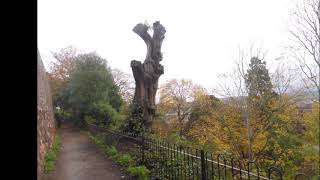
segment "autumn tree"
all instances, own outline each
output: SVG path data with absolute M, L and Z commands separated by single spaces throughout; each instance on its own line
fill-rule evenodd
M 303 172 L 307 174 L 311 177 L 315 179 L 319 179 L 320 169 L 320 159 L 319 146 L 320 140 L 319 142 L 320 135 L 319 137 L 320 131 L 319 125 L 320 111 L 320 106 L 319 102 L 314 102 L 311 111 L 304 114 L 304 121 L 306 129 L 304 136 L 302 139 L 304 142 L 301 148 L 302 150 L 303 161 L 300 168 Z
M 261 60 L 257 57 L 252 57 L 250 61 L 249 68 L 245 76 L 245 83 L 248 90 L 248 96 L 249 116 L 252 116 L 246 119 L 248 124 L 249 124 L 248 128 L 249 134 L 249 148 L 250 150 L 252 144 L 253 138 L 259 131 L 263 131 L 271 129 L 272 124 L 270 121 L 272 115 L 271 110 L 271 106 L 272 101 L 275 96 L 275 94 L 272 89 L 271 79 L 270 78 L 269 73 L 266 67 L 266 62 Z M 263 125 L 256 128 L 258 129 L 254 129 L 251 127 L 258 124 Z M 249 152 L 249 160 L 252 160 L 252 155 L 250 151 Z
M 193 84 L 191 80 L 180 80 L 174 79 L 168 81 L 160 87 L 160 101 L 159 106 L 167 112 L 172 112 L 176 113 L 178 121 L 182 128 L 182 125 L 187 118 L 191 111 L 191 107 L 192 95 L 192 90 Z
M 178 124 L 180 133 L 181 135 L 185 129 L 185 125 L 186 125 L 192 112 L 193 104 L 202 98 L 207 94 L 206 90 L 200 86 L 195 84 L 190 80 L 180 79 L 182 80 L 173 79 L 168 81 L 160 87 L 160 95 L 159 110 L 167 114 L 174 114 L 174 117 Z
M 194 92 L 194 100 L 191 105 L 191 112 L 187 122 L 186 122 L 185 126 L 183 130 L 183 135 L 187 136 L 194 125 L 195 127 L 196 122 L 200 120 L 202 117 L 206 117 L 210 116 L 215 112 L 217 108 L 221 103 L 221 101 L 213 95 L 209 95 L 209 94 L 205 89 L 201 89 L 199 90 Z
M 53 76 L 62 80 L 67 81 L 70 77 L 70 75 L 75 68 L 75 61 L 76 57 L 79 53 L 79 50 L 72 46 L 67 46 L 69 47 L 63 48 L 57 52 L 52 52 L 52 54 L 56 61 L 53 61 L 50 66 L 51 66 L 50 71 Z
M 53 96 L 53 100 L 55 105 L 60 105 L 60 107 L 63 103 L 63 98 L 64 100 L 63 94 L 65 90 L 67 84 L 70 78 L 71 73 L 75 70 L 76 64 L 76 58 L 79 53 L 79 50 L 71 46 L 67 46 L 69 47 L 63 48 L 57 52 L 52 52 L 53 58 L 54 56 L 55 61 L 51 62 L 50 67 L 50 71 L 48 72 L 48 76 L 50 84 L 51 90 Z
M 218 91 L 213 91 L 221 96 L 221 102 L 216 105 L 209 114 L 200 117 L 191 130 L 189 134 L 192 139 L 197 145 L 209 150 L 219 153 L 232 154 L 242 162 L 255 161 L 262 170 L 266 170 L 269 166 L 273 165 L 282 167 L 285 172 L 285 177 L 292 177 L 291 170 L 299 170 L 299 163 L 302 162 L 301 149 L 301 140 L 304 133 L 304 125 L 301 112 L 291 97 L 286 92 L 286 88 L 291 84 L 285 77 L 286 87 L 280 87 L 281 93 L 277 94 L 272 83 L 270 75 L 265 63 L 260 56 L 251 56 L 248 64 L 244 56 L 240 56 L 240 60 L 236 61 L 235 67 L 233 72 L 220 76 L 221 80 Z M 278 71 L 278 77 L 283 76 L 282 71 Z

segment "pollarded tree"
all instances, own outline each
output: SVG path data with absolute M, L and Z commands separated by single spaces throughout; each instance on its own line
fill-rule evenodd
M 137 34 L 143 39 L 146 44 L 147 48 L 147 53 L 146 58 L 143 63 L 135 60 L 131 61 L 131 66 L 136 86 L 134 95 L 133 104 L 138 104 L 142 108 L 143 116 L 142 123 L 148 132 L 149 131 L 152 123 L 152 120 L 155 114 L 156 108 L 155 102 L 155 98 L 158 87 L 158 81 L 160 77 L 164 72 L 164 68 L 160 63 L 162 60 L 162 55 L 161 48 L 166 32 L 165 28 L 161 25 L 159 21 L 156 21 L 152 27 L 153 32 L 152 37 L 148 32 L 149 26 L 145 24 L 137 24 L 132 30 Z

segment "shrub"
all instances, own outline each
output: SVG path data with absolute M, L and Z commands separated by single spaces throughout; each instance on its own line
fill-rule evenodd
M 130 113 L 127 119 L 123 123 L 121 128 L 123 132 L 127 132 L 139 135 L 143 132 L 144 127 L 142 121 L 143 123 L 143 112 L 142 108 L 137 102 L 133 102 L 130 106 Z
M 133 158 L 128 154 L 122 154 L 124 155 L 120 155 L 117 159 L 117 161 L 120 165 L 125 166 L 130 166 L 133 162 Z
M 104 102 L 100 102 L 98 103 L 93 103 L 88 110 L 85 117 L 85 121 L 89 124 L 95 124 L 99 126 L 108 126 L 109 128 L 113 128 L 120 125 L 117 125 L 122 122 L 123 116 L 118 113 L 110 104 Z
M 139 179 L 140 180 L 147 180 L 149 179 L 150 171 L 144 166 L 136 166 L 132 167 L 132 166 L 128 168 L 128 172 L 129 172 L 131 176 L 138 177 Z
M 94 137 L 94 141 L 96 145 L 100 148 L 101 148 L 105 145 L 103 136 L 102 135 L 98 135 Z
M 118 153 L 117 149 L 113 146 L 112 146 L 108 148 L 107 148 L 105 152 L 107 155 L 107 156 L 111 157 L 115 157 L 119 154 Z
M 95 119 L 92 117 L 88 115 L 87 114 L 84 118 L 85 122 L 88 124 L 95 124 L 96 123 L 96 119 Z

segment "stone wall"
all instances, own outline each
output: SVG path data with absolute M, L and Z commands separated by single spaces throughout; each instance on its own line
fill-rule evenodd
M 51 95 L 50 88 L 48 80 L 44 66 L 40 56 L 39 52 L 38 50 L 37 71 L 37 174 L 38 180 L 41 180 L 43 176 L 43 168 L 45 155 L 48 149 L 51 148 L 54 136 L 55 130 L 55 123 L 53 111 L 52 97 Z

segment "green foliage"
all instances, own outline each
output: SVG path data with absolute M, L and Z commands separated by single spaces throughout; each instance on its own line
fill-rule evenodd
M 89 132 L 88 131 L 88 135 L 91 140 L 102 150 L 105 152 L 106 151 L 110 148 L 109 147 L 105 142 L 105 140 L 103 134 L 99 134 L 95 136 L 94 136 Z
M 250 61 L 249 68 L 247 71 L 246 77 L 245 79 L 245 83 L 248 89 L 249 96 L 261 96 L 272 93 L 272 86 L 271 81 L 268 70 L 267 70 L 265 61 L 261 61 L 258 57 L 252 57 Z
M 107 156 L 115 158 L 118 154 L 118 153 L 117 149 L 113 146 L 108 147 L 105 151 L 105 152 L 107 155 Z
M 89 114 L 85 116 L 86 123 L 87 122 L 93 124 L 102 126 L 106 126 L 114 128 L 119 126 L 121 123 L 123 119 L 123 115 L 122 117 L 111 105 L 106 103 L 100 102 L 101 103 L 96 103 L 92 104 L 92 105 L 86 114 Z
M 130 105 L 130 112 L 131 112 L 127 120 L 124 122 L 122 128 L 121 126 L 123 132 L 128 132 L 136 134 L 140 134 L 142 133 L 144 128 L 143 121 L 143 113 L 142 108 L 138 103 L 134 102 Z
M 115 147 L 111 145 L 111 146 L 106 145 L 104 141 L 103 142 L 103 137 L 100 133 L 100 135 L 93 136 L 89 131 L 88 134 L 88 135 L 91 140 L 101 149 L 103 150 L 106 155 L 116 160 L 116 162 L 120 164 L 121 166 L 125 166 L 128 167 L 129 165 L 128 172 L 129 172 L 131 176 L 137 177 L 142 180 L 146 180 L 149 179 L 150 171 L 144 166 L 134 166 L 135 164 L 135 162 L 131 155 L 127 154 L 121 154 Z
M 97 120 L 94 118 L 88 115 L 85 115 L 84 119 L 87 124 L 96 124 Z
M 150 175 L 150 170 L 149 170 L 144 166 L 132 166 L 128 168 L 128 172 L 129 172 L 131 176 L 138 177 L 139 179 L 140 180 L 148 180 Z
M 313 105 L 312 111 L 304 114 L 304 121 L 306 126 L 306 130 L 304 134 L 303 140 L 304 140 L 302 151 L 303 159 L 304 160 L 302 166 L 305 173 L 309 174 L 312 179 L 319 179 L 320 169 L 320 159 L 319 155 L 320 147 L 319 137 L 320 139 L 319 132 L 319 125 L 320 117 L 319 119 L 320 107 L 320 103 L 318 102 L 314 102 Z
M 128 154 L 121 154 L 123 155 L 119 155 L 117 159 L 117 161 L 120 165 L 124 166 L 128 166 L 132 165 L 132 164 L 134 161 L 132 157 Z
M 170 134 L 168 138 L 167 136 L 167 141 L 179 145 L 186 147 L 190 147 L 192 143 L 186 139 L 182 134 L 181 136 L 179 132 L 173 132 L 175 133 Z
M 45 156 L 44 169 L 44 173 L 47 174 L 51 173 L 54 169 L 55 168 L 55 164 L 58 154 L 60 150 L 61 144 L 61 140 L 59 135 L 57 133 L 54 138 L 53 144 L 51 149 L 49 150 L 48 151 Z
M 110 70 L 107 65 L 107 62 L 96 54 L 94 53 L 90 53 L 86 54 L 81 54 L 76 57 L 76 67 L 70 76 L 66 89 L 64 97 L 67 99 L 68 105 L 73 111 L 73 117 L 75 125 L 81 126 L 85 126 L 85 116 L 92 116 L 90 117 L 86 117 L 87 120 L 95 120 L 109 124 L 113 121 L 117 121 L 119 119 L 115 112 L 119 111 L 122 103 L 118 88 L 115 84 Z M 107 120 L 103 118 L 107 118 L 108 122 L 104 122 Z
M 62 120 L 66 120 L 66 121 L 70 120 L 71 116 L 71 114 L 64 109 L 60 107 L 60 109 L 58 109 L 54 108 L 54 112 L 55 118 Z

